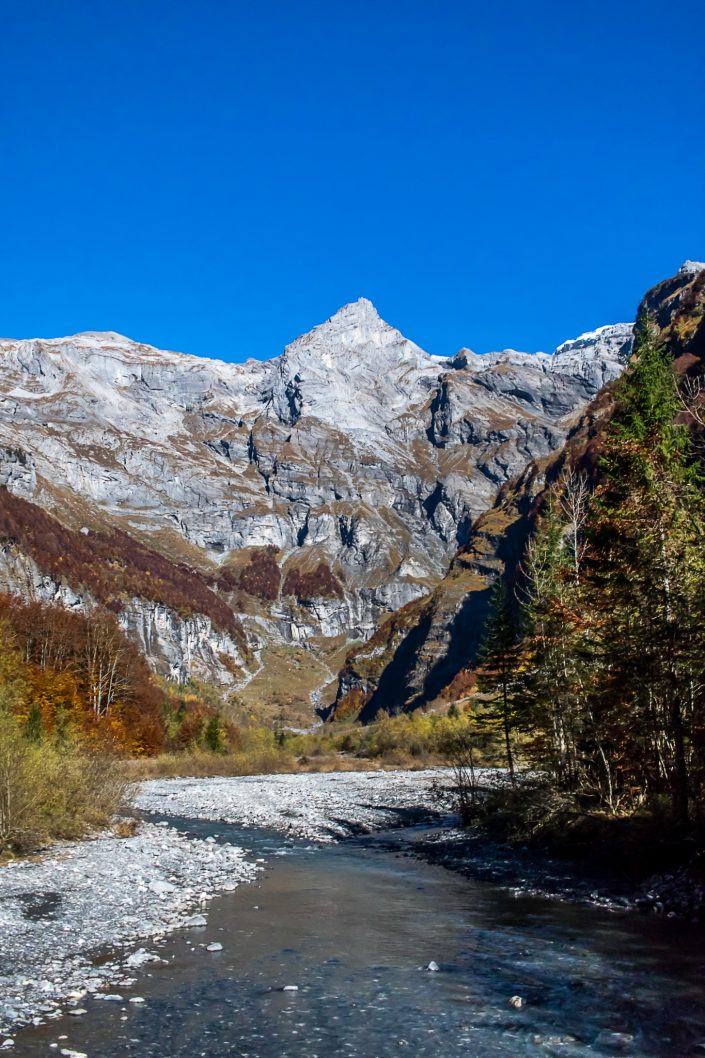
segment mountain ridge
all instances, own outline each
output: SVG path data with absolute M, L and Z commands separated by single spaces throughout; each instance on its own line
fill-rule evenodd
M 555 356 L 571 345 L 595 338 L 607 332 L 626 330 L 634 325 L 626 322 L 603 325 L 564 340 L 549 353 L 542 350 L 521 350 L 509 347 L 478 353 L 466 345 L 454 352 L 446 354 L 429 353 L 416 343 L 406 338 L 398 328 L 384 320 L 371 300 L 362 296 L 353 301 L 344 303 L 329 318 L 288 342 L 282 352 L 264 357 L 247 357 L 239 361 L 228 360 L 205 353 L 195 353 L 163 348 L 112 330 L 103 331 L 89 330 L 58 336 L 0 337 L 0 347 L 36 343 L 53 346 L 80 341 L 88 346 L 99 343 L 157 353 L 161 355 L 235 367 L 252 364 L 271 364 L 292 348 L 306 342 L 318 333 L 332 330 L 340 334 L 357 326 L 377 324 L 399 336 L 404 342 L 413 347 L 435 363 L 444 364 L 464 354 L 470 354 L 474 357 L 491 358 L 511 354 L 523 356 Z M 705 268 L 705 263 L 686 261 L 679 271 Z
M 183 678 L 191 672 L 240 689 L 250 687 L 272 642 L 318 651 L 334 640 L 367 639 L 383 615 L 425 594 L 439 582 L 474 520 L 492 503 L 499 487 L 530 460 L 559 448 L 576 415 L 606 380 L 620 374 L 631 345 L 631 325 L 610 325 L 562 355 L 505 352 L 441 358 L 428 354 L 383 320 L 368 299 L 358 299 L 288 345 L 278 357 L 235 364 L 157 349 L 111 332 L 89 332 L 61 339 L 0 340 L 0 483 L 74 532 L 124 533 L 169 561 L 197 572 L 242 620 L 246 641 L 227 645 L 203 625 L 184 632 L 184 615 L 155 611 L 156 600 L 122 599 L 131 629 L 160 671 Z M 43 571 L 36 548 L 30 561 L 19 540 L 0 541 L 0 586 L 78 607 L 94 604 L 88 585 Z

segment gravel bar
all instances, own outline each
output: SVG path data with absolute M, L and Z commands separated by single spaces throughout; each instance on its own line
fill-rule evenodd
M 145 822 L 134 836 L 123 838 L 107 835 L 89 841 L 58 847 L 35 859 L 12 862 L 0 868 L 0 1035 L 22 1024 L 41 1023 L 71 1009 L 76 1013 L 86 993 L 102 994 L 104 989 L 135 984 L 135 969 L 161 960 L 156 951 L 133 950 L 142 938 L 157 942 L 162 934 L 186 926 L 194 911 L 204 912 L 208 899 L 217 892 L 254 880 L 259 868 L 245 860 L 245 852 L 235 846 L 184 837 L 171 828 Z M 0 1038 L 0 1047 L 11 1046 L 6 1038 Z M 94 961 L 105 952 L 105 961 Z
M 438 808 L 431 790 L 436 781 L 448 782 L 449 773 L 442 768 L 419 771 L 388 771 L 305 773 L 231 778 L 154 780 L 143 784 L 137 799 L 137 806 L 145 812 L 220 821 L 248 827 L 270 828 L 309 840 L 330 842 L 352 834 L 390 828 L 408 820 L 409 814 L 430 813 Z M 495 773 L 488 769 L 486 778 L 489 782 Z

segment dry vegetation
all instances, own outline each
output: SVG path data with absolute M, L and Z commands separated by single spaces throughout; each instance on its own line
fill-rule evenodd
M 34 849 L 50 840 L 79 838 L 94 830 L 107 826 L 124 803 L 128 782 L 126 771 L 117 758 L 78 738 L 32 740 L 17 717 L 0 708 L 0 855 Z
M 137 596 L 168 606 L 184 616 L 199 613 L 210 617 L 215 627 L 232 634 L 242 648 L 246 650 L 246 640 L 241 624 L 227 603 L 210 588 L 204 575 L 182 564 L 173 563 L 120 530 L 79 532 L 69 529 L 37 506 L 14 495 L 5 488 L 0 488 L 0 542 L 16 545 L 34 560 L 39 568 L 60 583 L 65 582 L 76 590 L 84 590 L 109 609 L 120 610 L 124 599 Z
M 308 570 L 294 568 L 287 571 L 282 590 L 284 595 L 289 595 L 301 600 L 307 600 L 317 598 L 342 598 L 343 592 L 342 585 L 325 561 L 321 561 L 314 569 Z
M 82 614 L 38 603 L 25 603 L 14 597 L 0 594 L 0 700 L 32 738 L 62 738 L 71 733 L 121 755 L 153 755 L 165 751 L 184 751 L 200 745 L 217 751 L 237 739 L 237 729 L 221 717 L 222 699 L 214 689 L 195 684 L 176 686 L 156 679 L 135 644 L 126 638 L 112 613 L 102 608 Z
M 474 759 L 477 766 L 492 766 L 502 757 L 499 734 L 491 724 L 478 725 L 461 711 L 452 709 L 448 715 L 419 712 L 392 717 L 386 716 L 367 726 L 335 724 L 327 724 L 305 733 L 254 726 L 238 728 L 238 743 L 218 755 L 198 749 L 185 753 L 169 753 L 130 762 L 130 775 L 136 779 L 183 776 L 244 775 L 279 773 L 407 768 L 420 769 L 449 763 L 449 749 L 460 736 L 470 735 L 473 740 Z
M 273 545 L 249 550 L 242 556 L 239 564 L 232 563 L 224 567 L 219 573 L 217 579 L 218 588 L 225 593 L 243 592 L 263 602 L 272 602 L 278 597 L 281 581 L 281 574 L 277 561 L 278 549 Z
M 311 650 L 280 644 L 270 644 L 262 652 L 262 669 L 246 686 L 238 691 L 231 701 L 230 715 L 238 723 L 260 723 L 267 726 L 294 725 L 304 727 L 310 725 L 314 704 L 326 705 L 334 699 L 337 685 L 337 674 L 341 667 L 349 645 L 341 635 L 335 638 L 317 638 L 311 641 Z

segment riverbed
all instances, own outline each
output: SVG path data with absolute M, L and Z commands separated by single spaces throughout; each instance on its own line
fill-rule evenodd
M 109 999 L 82 997 L 82 1013 L 17 1033 L 12 1053 L 23 1058 L 65 1052 L 104 1058 L 133 1055 L 143 1058 L 315 1058 L 411 1056 L 442 1058 L 509 1058 L 622 1054 L 638 1058 L 680 1058 L 705 1053 L 704 952 L 701 934 L 679 923 L 531 896 L 421 862 L 407 852 L 422 826 L 395 833 L 395 843 L 376 837 L 355 837 L 327 844 L 260 828 L 172 817 L 161 821 L 194 839 L 215 838 L 215 842 L 248 849 L 248 860 L 262 869 L 255 882 L 218 896 L 209 904 L 206 926 L 178 931 L 153 945 L 162 962 L 144 965 L 133 983 Z

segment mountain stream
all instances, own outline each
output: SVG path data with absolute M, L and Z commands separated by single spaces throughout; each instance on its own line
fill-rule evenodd
M 682 1058 L 705 1053 L 704 937 L 685 925 L 634 914 L 621 914 L 508 892 L 488 882 L 473 881 L 386 847 L 373 837 L 316 847 L 272 832 L 176 818 L 170 823 L 195 836 L 211 835 L 245 847 L 267 864 L 258 882 L 221 895 L 209 905 L 207 926 L 169 935 L 157 949 L 165 964 L 145 967 L 134 987 L 114 1002 L 85 999 L 86 1014 L 19 1032 L 12 1053 L 20 1058 L 59 1054 L 82 1054 L 94 1058 L 380 1058 L 510 1058 L 622 1054 L 634 1058 Z M 214 942 L 223 950 L 206 950 Z

